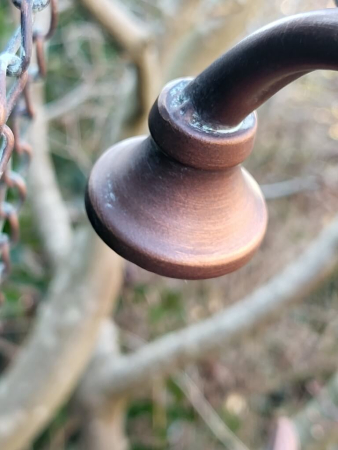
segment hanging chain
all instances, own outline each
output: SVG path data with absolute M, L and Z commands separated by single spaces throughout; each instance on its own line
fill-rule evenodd
M 24 142 L 21 136 L 22 127 L 20 123 L 20 118 L 33 119 L 34 113 L 29 93 L 29 86 L 30 82 L 46 75 L 46 66 L 43 43 L 51 37 L 57 24 L 57 0 L 12 0 L 13 4 L 21 11 L 20 25 L 9 40 L 5 49 L 0 55 L 0 134 L 1 138 L 0 149 L 0 285 L 8 274 L 10 269 L 10 247 L 17 242 L 19 237 L 19 228 L 18 213 L 26 197 L 26 185 L 24 179 L 32 153 L 32 149 L 28 143 Z M 49 30 L 44 34 L 33 29 L 34 15 L 44 9 L 48 5 L 50 5 L 51 16 Z M 34 73 L 30 68 L 31 57 L 34 47 L 36 52 L 37 69 Z M 7 198 L 10 191 L 19 199 L 14 203 L 8 202 Z M 9 117 L 11 121 L 11 129 L 7 124 Z M 5 225 L 8 234 L 4 232 Z

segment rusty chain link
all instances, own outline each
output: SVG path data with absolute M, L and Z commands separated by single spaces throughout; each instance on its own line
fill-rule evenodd
M 27 169 L 32 154 L 32 150 L 29 144 L 23 141 L 21 133 L 20 117 L 33 118 L 34 113 L 29 93 L 29 84 L 37 78 L 46 76 L 46 66 L 43 43 L 51 37 L 57 24 L 57 0 L 12 0 L 13 5 L 20 9 L 20 25 L 9 40 L 5 49 L 0 54 L 0 177 L 0 284 L 10 271 L 10 247 L 17 242 L 19 237 L 19 226 L 18 213 L 26 197 L 26 185 L 23 177 Z M 44 34 L 33 29 L 34 15 L 42 10 L 50 4 L 51 16 L 49 30 Z M 33 49 L 35 47 L 37 66 L 37 74 L 30 70 L 30 65 Z M 15 203 L 7 201 L 8 191 L 12 191 L 18 199 Z M 9 231 L 7 235 L 4 231 L 5 224 Z M 6 124 L 9 119 L 11 120 L 11 128 Z

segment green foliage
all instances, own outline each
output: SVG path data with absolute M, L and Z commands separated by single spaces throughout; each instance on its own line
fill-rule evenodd
M 4 48 L 7 43 L 8 39 L 11 35 L 13 31 L 13 23 L 11 14 L 9 6 L 9 2 L 2 2 L 0 6 L 0 51 L 3 51 Z
M 161 299 L 160 303 L 150 306 L 148 310 L 149 323 L 155 326 L 157 322 L 161 322 L 170 316 L 176 318 L 182 318 L 184 315 L 184 302 L 182 296 L 182 292 L 178 291 L 168 290 L 164 290 L 161 294 Z
M 65 427 L 69 419 L 70 415 L 70 410 L 69 406 L 65 406 L 60 409 L 55 415 L 52 420 L 48 428 L 38 437 L 33 445 L 32 450 L 38 450 L 46 448 L 49 448 L 49 444 L 55 435 L 61 428 Z M 69 450 L 73 447 L 71 445 L 67 446 L 67 450 Z
M 225 409 L 223 409 L 221 413 L 221 416 L 225 423 L 232 432 L 237 433 L 240 431 L 242 423 L 242 419 L 238 416 L 233 414 Z
M 184 427 L 185 424 L 194 424 L 197 419 L 196 413 L 180 389 L 174 381 L 169 379 L 163 386 L 166 392 L 166 400 L 165 404 L 157 405 L 156 400 L 149 398 L 144 398 L 133 401 L 128 410 L 127 422 L 128 424 L 128 434 L 131 438 L 131 446 L 132 450 L 136 450 L 144 448 L 155 450 L 162 450 L 170 448 L 168 436 L 172 427 L 180 424 Z M 143 426 L 146 434 L 148 429 L 152 437 L 150 445 L 146 435 L 144 437 L 144 443 L 142 438 L 133 436 L 133 429 Z M 158 413 L 158 408 L 160 408 L 160 413 L 165 419 L 161 425 L 157 424 L 156 416 Z

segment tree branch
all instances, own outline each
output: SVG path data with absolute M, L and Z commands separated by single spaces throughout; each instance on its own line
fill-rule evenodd
M 260 288 L 223 312 L 201 322 L 190 326 L 182 330 L 170 333 L 145 346 L 132 354 L 108 360 L 97 369 L 97 378 L 86 385 L 86 390 L 106 401 L 109 397 L 113 398 L 128 394 L 140 386 L 148 385 L 155 377 L 164 376 L 172 373 L 178 368 L 202 358 L 213 351 L 220 350 L 240 337 L 247 334 L 268 320 L 277 315 L 279 311 L 310 292 L 331 273 L 337 263 L 338 257 L 338 216 L 333 221 L 306 250 L 301 256 L 265 285 Z
M 143 123 L 151 107 L 159 92 L 160 84 L 159 64 L 157 54 L 157 49 L 153 38 L 145 25 L 130 14 L 121 3 L 116 0 L 80 0 L 83 5 L 88 9 L 93 16 L 114 38 L 118 43 L 127 53 L 136 66 L 139 74 L 139 86 L 138 90 L 140 103 L 140 108 L 142 112 L 140 121 Z
M 198 387 L 193 381 L 189 375 L 184 372 L 173 377 L 175 382 L 186 396 L 191 404 L 202 419 L 212 432 L 217 439 L 222 445 L 225 448 L 233 450 L 249 450 L 247 446 L 228 428 L 224 422 L 206 399 Z M 290 448 L 289 450 L 294 450 Z
M 128 446 L 126 437 L 124 433 L 125 407 L 125 399 L 121 399 L 116 401 L 101 403 L 96 403 L 96 398 L 91 396 L 91 393 L 86 391 L 86 386 L 87 382 L 95 381 L 97 370 L 104 361 L 108 358 L 116 358 L 120 354 L 118 334 L 117 328 L 112 321 L 108 319 L 102 322 L 94 353 L 75 394 L 75 400 L 76 406 L 81 410 L 81 422 L 82 426 L 81 445 L 81 450 L 110 450 L 113 442 L 114 450 L 126 450 Z
M 170 80 L 178 77 L 195 75 L 203 70 L 224 52 L 246 29 L 249 22 L 251 22 L 260 11 L 260 7 L 263 2 L 262 0 L 257 0 L 254 2 L 246 2 L 240 5 L 236 2 L 223 2 L 225 7 L 233 9 L 233 13 L 228 12 L 223 14 L 205 18 L 205 12 L 201 14 L 202 20 L 194 26 L 191 30 L 187 29 L 187 34 L 183 36 L 176 48 L 171 53 L 165 66 L 165 79 Z
M 49 420 L 73 388 L 89 359 L 95 345 L 96 335 L 103 318 L 107 316 L 111 308 L 112 300 L 117 294 L 121 281 L 121 259 L 96 238 L 91 231 L 85 230 L 79 236 L 66 265 L 61 267 L 53 282 L 31 335 L 8 371 L 0 380 L 0 450 L 18 450 L 27 445 Z
M 280 182 L 262 185 L 260 187 L 266 200 L 272 200 L 276 199 L 290 196 L 306 191 L 313 191 L 318 190 L 320 185 L 318 177 L 309 176 L 307 177 L 296 177 L 292 179 Z
M 43 85 L 41 84 L 34 86 L 32 90 L 36 113 L 35 119 L 30 130 L 30 139 L 33 149 L 33 156 L 30 167 L 29 174 L 29 191 L 34 217 L 39 231 L 49 260 L 55 271 L 68 253 L 72 244 L 73 236 L 70 219 L 68 213 L 65 203 L 62 198 L 49 152 L 48 143 L 48 124 L 44 117 L 43 99 L 44 99 Z
M 33 156 L 30 167 L 29 174 L 29 190 L 34 216 L 38 228 L 49 260 L 55 271 L 70 250 L 73 237 L 71 223 L 66 206 L 62 198 L 55 173 L 52 161 L 49 153 L 48 138 L 48 124 L 45 119 L 44 114 L 44 84 L 40 82 L 31 86 L 31 94 L 34 105 L 35 113 L 35 118 L 29 130 L 29 139 L 33 148 Z M 43 30 L 48 28 L 50 17 L 50 12 L 47 8 L 38 15 L 36 22 L 36 26 Z M 36 61 L 36 54 L 34 58 Z

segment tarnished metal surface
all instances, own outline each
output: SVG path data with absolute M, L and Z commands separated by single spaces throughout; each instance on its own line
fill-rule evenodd
M 1 136 L 0 167 L 0 252 L 1 259 L 0 266 L 0 284 L 8 274 L 10 267 L 10 247 L 19 239 L 19 226 L 18 213 L 26 197 L 26 185 L 23 177 L 25 173 L 32 154 L 32 150 L 29 144 L 23 141 L 21 135 L 20 116 L 32 118 L 34 114 L 32 103 L 29 94 L 29 82 L 36 78 L 36 74 L 32 75 L 29 70 L 32 53 L 35 47 L 37 56 L 38 76 L 43 77 L 46 72 L 46 66 L 43 47 L 44 42 L 51 37 L 57 24 L 57 0 L 12 0 L 13 4 L 20 9 L 20 25 L 8 42 L 6 47 L 0 55 L 0 132 Z M 50 3 L 51 16 L 50 27 L 46 34 L 34 31 L 34 15 L 43 9 Z M 14 204 L 6 201 L 8 189 L 16 191 L 17 200 Z M 2 231 L 7 222 L 9 226 L 9 236 Z M 17 154 L 14 167 L 11 158 L 13 152 Z M 8 90 L 8 81 L 9 77 L 15 80 Z M 9 118 L 11 122 L 11 128 L 6 124 Z
M 252 178 L 240 165 L 252 149 L 256 126 L 255 116 L 243 128 L 212 133 L 184 124 L 181 115 L 171 114 L 170 100 L 165 89 L 150 114 L 149 125 L 151 136 L 129 139 L 114 146 L 100 158 L 93 168 L 88 185 L 86 200 L 87 213 L 96 232 L 111 248 L 125 258 L 150 271 L 169 277 L 185 279 L 197 279 L 217 277 L 238 269 L 250 259 L 261 243 L 266 230 L 267 214 L 264 200 L 258 186 Z
M 150 137 L 127 140 L 114 146 L 100 158 L 93 168 L 89 181 L 86 198 L 87 213 L 95 230 L 104 241 L 120 255 L 146 269 L 165 276 L 188 279 L 201 279 L 215 277 L 236 270 L 247 262 L 261 243 L 266 229 L 267 217 L 263 196 L 257 184 L 240 166 L 252 150 L 256 129 L 256 117 L 253 111 L 280 89 L 306 73 L 318 69 L 338 69 L 338 54 L 335 47 L 338 30 L 338 10 L 334 8 L 284 18 L 257 31 L 227 52 L 194 79 L 179 79 L 166 86 L 156 101 L 149 115 Z
M 318 69 L 333 70 L 338 70 L 338 54 L 336 50 L 336 44 L 338 28 L 338 11 L 335 7 L 322 10 L 300 14 L 283 18 L 260 29 L 240 42 L 214 62 L 192 81 L 185 89 L 184 94 L 196 114 L 202 122 L 231 126 L 235 126 L 282 88 L 305 74 Z

